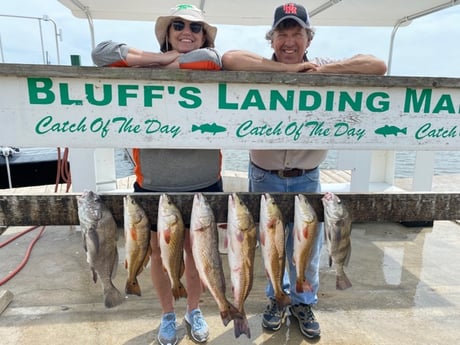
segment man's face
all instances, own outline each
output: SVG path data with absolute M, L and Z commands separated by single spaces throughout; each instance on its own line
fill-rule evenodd
M 276 29 L 273 34 L 271 45 L 274 51 L 277 61 L 290 64 L 302 62 L 306 50 L 310 43 L 306 30 L 299 26 L 295 26 L 297 27 L 282 29 Z

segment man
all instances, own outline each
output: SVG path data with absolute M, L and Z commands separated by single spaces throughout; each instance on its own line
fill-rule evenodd
M 266 36 L 274 52 L 272 58 L 268 59 L 247 51 L 229 51 L 222 56 L 223 67 L 227 70 L 255 71 L 359 74 L 369 74 L 382 75 L 386 73 L 386 66 L 384 62 L 370 55 L 357 55 L 345 60 L 337 61 L 317 58 L 313 60 L 308 59 L 306 53 L 314 34 L 306 9 L 300 4 L 288 3 L 275 8 L 273 26 Z M 301 193 L 320 192 L 319 167 L 327 155 L 327 150 L 251 150 L 249 169 L 249 192 L 297 192 Z M 320 337 L 320 326 L 313 313 L 312 306 L 317 303 L 317 294 L 319 287 L 319 263 L 323 234 L 320 230 L 313 245 L 310 265 L 307 269 L 306 276 L 312 287 L 312 292 L 297 293 L 294 289 L 290 290 L 290 286 L 295 287 L 296 273 L 292 261 L 293 243 L 291 222 L 286 243 L 286 257 L 289 267 L 289 274 L 285 273 L 282 286 L 290 295 L 292 303 L 290 307 L 291 314 L 298 319 L 300 330 L 307 338 Z M 274 296 L 273 287 L 268 283 L 266 293 L 271 302 L 263 314 L 262 327 L 274 331 L 279 330 L 285 317 L 285 308 L 278 306 Z
M 155 28 L 155 33 L 160 46 L 161 53 L 145 51 L 111 41 L 103 41 L 92 51 L 92 58 L 97 66 L 184 69 L 217 70 L 221 68 L 220 55 L 213 49 L 217 28 L 207 23 L 201 10 L 192 5 L 182 4 L 172 9 L 170 15 L 157 17 Z M 134 192 L 222 192 L 221 167 L 221 153 L 219 149 L 207 150 L 181 149 L 133 149 L 133 157 L 135 164 L 136 181 L 134 185 Z M 152 229 L 151 242 L 152 253 L 151 258 L 151 277 L 162 308 L 162 317 L 158 337 L 159 343 L 163 345 L 175 345 L 178 340 L 176 332 L 176 317 L 170 281 L 163 267 L 156 229 Z M 187 310 L 184 320 L 190 325 L 192 338 L 199 343 L 206 342 L 209 335 L 208 326 L 203 317 L 198 305 L 202 290 L 200 281 L 193 257 L 187 228 L 184 247 L 185 253 L 185 271 L 187 291 Z

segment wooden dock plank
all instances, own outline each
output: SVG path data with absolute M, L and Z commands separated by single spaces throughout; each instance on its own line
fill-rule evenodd
M 354 222 L 417 222 L 439 220 L 453 220 L 460 219 L 460 193 L 370 193 L 366 194 L 346 193 L 337 193 L 341 198 L 350 212 Z M 77 200 L 78 194 L 17 195 L 0 195 L 0 226 L 55 225 L 78 225 Z M 227 222 L 227 211 L 228 193 L 204 193 L 210 202 L 218 222 Z M 111 194 L 101 194 L 104 202 L 112 212 L 118 225 L 123 226 L 123 197 L 127 193 Z M 134 196 L 146 210 L 153 224 L 156 224 L 158 202 L 160 193 L 139 193 Z M 273 193 L 287 221 L 292 221 L 293 217 L 294 193 Z M 194 193 L 169 193 L 181 209 L 186 223 L 190 216 Z M 238 194 L 247 204 L 257 222 L 259 216 L 260 198 L 261 193 L 251 193 L 246 192 Z M 323 210 L 321 201 L 322 193 L 306 194 L 322 221 L 323 215 Z

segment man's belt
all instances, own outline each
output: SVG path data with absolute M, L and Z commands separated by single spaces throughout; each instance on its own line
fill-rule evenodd
M 317 169 L 317 167 L 310 169 L 296 169 L 298 168 L 279 170 L 268 170 L 260 167 L 252 162 L 251 162 L 254 166 L 261 170 L 262 170 L 271 174 L 275 174 L 282 178 L 297 177 L 302 176 Z

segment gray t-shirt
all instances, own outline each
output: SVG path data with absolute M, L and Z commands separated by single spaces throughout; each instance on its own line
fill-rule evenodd
M 221 178 L 221 154 L 220 150 L 186 149 L 138 149 L 133 156 L 136 166 L 135 170 L 138 184 L 143 188 L 148 190 L 159 191 L 183 192 L 201 189 L 208 187 L 216 183 Z M 103 41 L 92 52 L 93 62 L 98 66 L 108 66 L 119 62 L 126 59 L 129 48 L 126 44 L 109 41 Z

